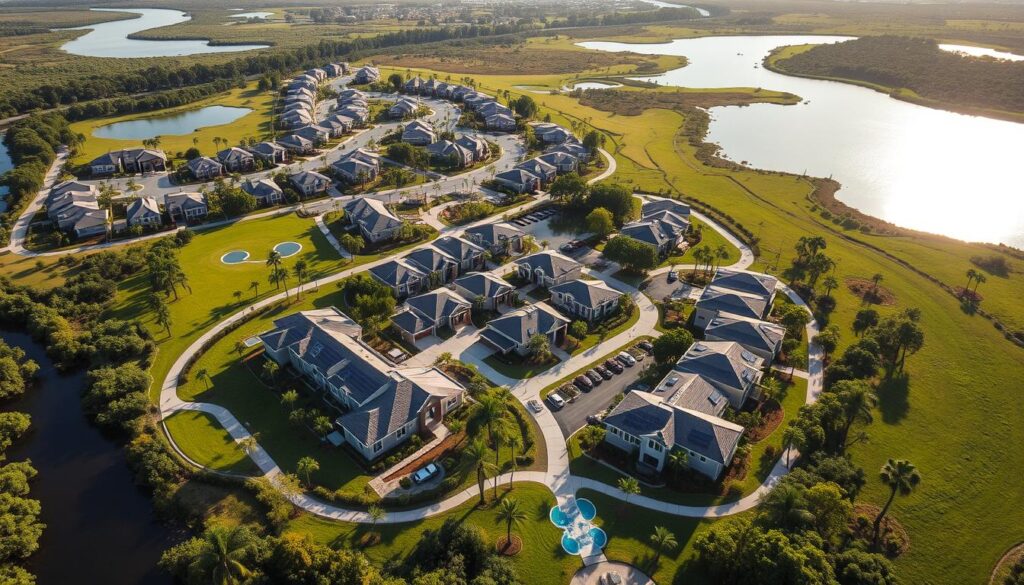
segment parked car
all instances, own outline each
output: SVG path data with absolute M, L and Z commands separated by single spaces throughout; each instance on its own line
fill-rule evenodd
M 674 283 L 679 278 L 674 270 L 670 270 L 667 274 L 667 282 L 670 283 Z
M 636 347 L 639 347 L 649 354 L 653 354 L 653 346 L 650 342 L 645 340 L 638 343 Z
M 604 363 L 605 367 L 611 370 L 616 374 L 621 374 L 624 370 L 623 365 L 619 362 L 614 359 L 608 358 Z
M 628 350 L 629 355 L 637 361 L 643 361 L 647 356 L 647 352 L 637 347 L 633 347 Z
M 435 463 L 431 463 L 426 466 L 418 470 L 411 475 L 411 478 L 414 483 L 419 484 L 425 483 L 434 477 L 440 472 L 440 468 Z
M 586 375 L 580 375 L 575 378 L 573 382 L 580 390 L 584 391 L 588 391 L 593 388 L 594 384 Z
M 601 421 L 601 417 L 597 415 L 587 415 L 586 420 L 587 424 L 594 425 L 600 425 Z
M 613 373 L 609 369 L 602 365 L 598 365 L 595 369 L 605 380 L 609 380 L 613 377 Z
M 532 399 L 527 402 L 528 407 L 536 413 L 539 413 L 544 409 L 541 403 L 535 399 Z
M 590 379 L 594 385 L 600 384 L 603 380 L 602 376 L 595 370 L 591 369 L 586 372 L 586 374 Z
M 547 399 L 550 405 L 556 410 L 563 408 L 566 404 L 563 398 L 557 393 L 554 393 L 549 395 Z
M 626 352 L 624 351 L 619 353 L 615 358 L 627 367 L 631 367 L 635 365 L 637 361 L 634 357 Z

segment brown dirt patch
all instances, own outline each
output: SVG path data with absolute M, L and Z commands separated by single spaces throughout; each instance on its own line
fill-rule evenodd
M 378 63 L 383 66 L 396 67 L 421 68 L 457 74 L 480 74 L 511 75 L 576 73 L 580 71 L 595 70 L 624 65 L 633 65 L 639 71 L 655 69 L 656 59 L 633 53 L 610 53 L 539 48 L 526 48 L 525 44 L 498 46 L 483 46 L 468 48 L 464 46 L 440 45 L 421 51 L 407 51 L 397 55 L 380 56 Z
M 889 289 L 881 285 L 876 286 L 874 282 L 869 279 L 850 277 L 844 281 L 849 291 L 859 298 L 868 303 L 886 306 L 892 306 L 896 304 L 897 300 L 895 294 Z
M 1004 554 L 994 567 L 989 580 L 990 585 L 1001 585 L 1009 574 L 1010 568 L 1016 563 L 1020 561 L 1024 561 L 1024 543 L 1020 543 L 1013 547 Z
M 785 411 L 775 399 L 767 402 L 761 407 L 762 419 L 761 424 L 756 427 L 748 429 L 746 433 L 748 440 L 752 443 L 757 443 L 772 434 L 779 426 L 784 418 Z
M 358 543 L 360 547 L 364 548 L 376 545 L 381 541 L 381 535 L 377 532 L 372 531 L 363 534 L 360 538 Z
M 979 303 L 984 299 L 984 296 L 973 290 L 969 290 L 960 286 L 953 287 L 954 294 L 960 299 L 968 302 Z
M 499 537 L 496 544 L 496 550 L 498 554 L 511 557 L 516 555 L 523 549 L 523 543 L 520 537 L 516 535 L 512 535 L 511 541 L 508 541 L 505 536 Z
M 890 558 L 896 558 L 909 550 L 910 546 L 909 534 L 895 517 L 891 510 L 882 521 L 879 545 L 883 554 Z M 880 511 L 881 507 L 871 504 L 860 503 L 854 506 L 854 514 L 849 527 L 856 537 L 871 545 L 873 537 L 873 522 Z M 861 517 L 867 518 L 867 522 L 864 526 L 857 520 Z

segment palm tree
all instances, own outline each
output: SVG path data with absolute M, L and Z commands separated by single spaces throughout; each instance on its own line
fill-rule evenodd
M 258 442 L 259 432 L 248 435 L 239 441 L 239 445 L 247 455 L 251 455 L 255 451 L 258 446 Z
M 716 264 L 716 269 L 721 266 L 721 261 L 729 258 L 729 252 L 727 247 L 725 244 L 721 244 L 715 249 L 714 254 L 715 258 L 719 261 Z
M 235 342 L 234 349 L 240 356 L 246 351 L 247 347 L 243 341 L 240 340 Z
M 498 511 L 497 517 L 497 521 L 506 523 L 506 546 L 511 546 L 511 530 L 513 525 L 521 525 L 527 518 L 527 514 L 520 506 L 518 501 L 513 498 L 507 498 L 502 501 Z
M 877 397 L 868 385 L 862 382 L 843 382 L 844 387 L 842 392 L 843 426 L 841 433 L 841 448 L 845 450 L 848 444 L 848 438 L 849 432 L 854 423 L 858 421 L 869 423 L 873 420 L 872 408 L 877 404 Z
M 281 403 L 290 411 L 293 409 L 299 397 L 298 392 L 294 389 L 290 389 L 282 394 L 281 399 Z
M 680 449 L 673 449 L 668 456 L 668 461 L 669 465 L 672 470 L 674 480 L 678 482 L 680 472 L 688 465 L 688 457 L 686 452 Z
M 825 288 L 825 297 L 831 297 L 831 292 L 839 286 L 838 280 L 834 276 L 830 275 L 824 279 L 823 284 Z
M 197 380 L 201 380 L 205 382 L 206 389 L 209 389 L 210 381 L 208 370 L 205 368 L 199 368 L 196 372 L 195 377 Z
M 385 510 L 379 505 L 374 504 L 368 507 L 367 512 L 371 519 L 371 534 L 375 528 L 376 523 L 380 520 L 383 519 L 386 514 Z
M 649 536 L 651 544 L 655 547 L 656 554 L 651 565 L 656 568 L 661 556 L 665 550 L 671 550 L 679 545 L 674 534 L 664 527 L 660 526 L 656 526 L 654 532 Z
M 250 282 L 249 289 L 254 291 L 253 302 L 257 299 L 259 295 L 258 288 L 259 290 L 259 282 L 254 280 Z
M 282 259 L 280 252 L 272 249 L 268 256 L 266 262 L 266 266 L 270 267 L 272 277 L 275 273 L 275 271 L 281 267 Z M 276 286 L 280 285 L 275 281 Z
M 492 446 L 495 444 L 494 426 L 504 419 L 508 416 L 508 411 L 504 403 L 499 399 L 493 396 L 487 395 L 481 397 L 472 415 L 472 419 L 478 424 L 487 428 L 488 434 L 488 440 Z
M 628 503 L 629 499 L 632 495 L 636 495 L 640 494 L 640 486 L 638 480 L 633 477 L 620 477 L 617 483 L 618 488 L 625 496 L 625 503 Z
M 510 449 L 510 459 L 511 467 L 510 471 L 509 490 L 513 489 L 512 488 L 514 476 L 517 466 L 517 454 L 523 447 L 523 442 L 521 436 L 517 433 L 512 433 L 510 436 L 506 437 L 505 442 Z
M 306 486 L 311 488 L 311 475 L 320 469 L 319 463 L 311 457 L 307 456 L 298 460 L 296 470 L 298 474 L 304 477 Z
M 297 299 L 301 298 L 301 289 L 303 281 L 308 277 L 308 263 L 303 259 L 298 259 L 293 268 L 293 272 L 298 281 Z
M 875 273 L 871 279 L 873 283 L 873 289 L 875 293 L 877 293 L 880 281 L 884 280 L 884 276 L 880 273 Z
M 488 460 L 489 452 L 487 446 L 482 440 L 478 439 L 470 444 L 466 449 L 465 453 L 471 463 L 476 466 L 477 482 L 480 495 L 480 505 L 485 504 L 485 485 L 487 477 L 487 471 L 494 466 Z
M 973 291 L 975 295 L 979 284 L 986 282 L 988 278 L 984 274 L 979 272 L 975 277 L 975 286 Z
M 155 321 L 157 325 L 163 327 L 166 331 L 168 336 L 170 338 L 172 321 L 170 311 L 166 304 L 162 302 L 156 306 L 156 310 Z
M 252 545 L 246 538 L 246 532 L 239 528 L 229 528 L 222 526 L 215 526 L 208 529 L 203 536 L 204 541 L 202 551 L 191 564 L 190 573 L 194 573 L 217 585 L 241 585 L 252 573 L 242 562 L 250 555 Z
M 967 283 L 963 289 L 966 293 L 966 291 L 970 290 L 970 286 L 972 281 L 978 276 L 978 272 L 971 268 L 967 270 L 966 275 L 968 278 Z
M 263 373 L 265 377 L 269 378 L 271 382 L 275 381 L 279 368 L 278 364 L 275 362 L 269 360 L 264 363 L 263 368 Z
M 873 542 L 877 546 L 880 534 L 881 523 L 898 493 L 905 496 L 910 494 L 921 481 L 921 476 L 912 463 L 906 460 L 896 460 L 890 459 L 882 467 L 880 473 L 880 480 L 889 487 L 891 491 L 888 500 L 874 521 L 873 534 Z
M 241 298 L 243 293 L 239 290 L 235 290 L 232 294 L 237 304 L 241 302 Z
M 774 377 L 765 377 L 760 384 L 760 406 L 761 406 L 778 396 L 782 389 L 780 381 Z

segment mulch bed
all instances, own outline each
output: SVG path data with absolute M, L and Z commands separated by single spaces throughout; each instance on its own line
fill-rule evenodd
M 752 443 L 757 443 L 770 435 L 776 430 L 783 420 L 785 415 L 784 410 L 776 400 L 767 401 L 761 408 L 762 416 L 762 422 L 759 426 L 747 429 L 746 434 L 748 440 Z
M 876 286 L 874 282 L 869 279 L 857 278 L 845 278 L 845 283 L 850 292 L 859 298 L 866 302 L 886 306 L 891 306 L 896 304 L 896 298 L 894 293 L 890 290 L 883 286 Z
M 959 298 L 965 301 L 979 303 L 985 298 L 981 294 L 973 290 L 968 290 L 960 286 L 955 286 L 953 289 L 954 294 Z
M 1024 560 L 1024 543 L 1020 543 L 1009 550 L 1002 556 L 993 569 L 989 581 L 990 585 L 1002 585 L 1002 580 L 1009 572 L 1012 565 L 1019 561 Z
M 520 537 L 516 535 L 512 535 L 511 543 L 503 536 L 498 538 L 496 545 L 496 550 L 498 554 L 511 557 L 516 555 L 523 549 L 523 543 Z
M 466 432 L 461 432 L 456 434 L 451 434 L 434 447 L 406 465 L 397 469 L 383 479 L 386 481 L 392 481 L 397 478 L 407 475 L 427 463 L 433 461 L 440 461 L 458 446 L 466 437 Z
M 909 535 L 902 525 L 892 514 L 891 509 L 882 522 L 880 537 L 881 552 L 890 558 L 896 558 L 908 551 L 910 547 L 910 540 Z M 880 507 L 872 504 L 860 503 L 854 505 L 854 514 L 849 527 L 856 537 L 860 538 L 870 546 L 873 538 L 873 521 L 880 511 Z M 895 550 L 886 550 L 885 542 L 893 537 L 898 544 Z M 860 516 L 866 517 L 869 521 L 866 527 L 862 529 L 858 525 L 856 519 Z

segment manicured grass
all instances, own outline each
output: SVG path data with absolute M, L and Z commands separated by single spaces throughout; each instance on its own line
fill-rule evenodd
M 799 409 L 805 402 L 807 384 L 806 380 L 795 378 L 793 382 L 786 385 L 784 397 L 781 402 L 784 410 L 784 418 L 771 434 L 752 445 L 748 471 L 743 479 L 735 481 L 741 497 L 753 492 L 763 481 L 777 461 L 777 457 L 769 458 L 764 456 L 769 447 L 781 454 L 785 426 L 797 413 Z M 626 475 L 583 455 L 575 436 L 568 441 L 571 462 L 570 467 L 573 474 L 595 479 L 612 486 L 616 485 L 619 478 Z M 641 493 L 645 496 L 669 502 L 687 505 L 713 505 L 735 501 L 738 497 L 732 497 L 698 493 L 685 493 L 669 488 L 654 488 L 643 485 Z
M 520 528 L 513 528 L 513 532 L 521 537 L 525 545 L 523 551 L 511 559 L 517 570 L 520 580 L 531 585 L 564 585 L 582 564 L 579 557 L 567 555 L 560 546 L 561 531 L 548 521 L 548 512 L 555 502 L 554 496 L 544 486 L 530 483 L 516 483 L 513 490 L 506 493 L 507 485 L 498 489 L 499 497 L 514 497 L 528 514 L 528 519 Z M 378 524 L 373 530 L 381 534 L 381 543 L 361 549 L 377 567 L 389 561 L 399 562 L 414 550 L 424 531 L 439 528 L 447 518 L 454 518 L 458 521 L 482 529 L 488 540 L 496 542 L 499 537 L 504 535 L 505 526 L 497 520 L 497 508 L 493 505 L 479 510 L 476 506 L 478 500 L 475 498 L 446 513 L 416 522 L 399 524 Z M 359 549 L 361 537 L 370 530 L 371 526 L 329 521 L 306 513 L 289 524 L 288 529 L 310 535 L 317 542 L 333 546 Z M 491 499 L 491 490 L 486 495 Z
M 189 458 L 215 470 L 244 474 L 258 473 L 258 468 L 228 433 L 216 421 L 212 416 L 202 412 L 182 411 L 171 416 L 165 421 L 168 431 L 176 437 L 176 444 Z
M 127 140 L 100 138 L 92 134 L 96 128 L 119 122 L 168 116 L 200 109 L 213 105 L 251 108 L 251 112 L 228 124 L 200 128 L 178 135 L 161 135 L 160 149 L 164 150 L 171 159 L 196 145 L 204 155 L 212 156 L 223 147 L 214 144 L 213 137 L 225 138 L 229 145 L 237 145 L 244 138 L 253 138 L 261 140 L 274 135 L 271 123 L 274 95 L 271 91 L 260 92 L 253 81 L 243 89 L 236 89 L 192 103 L 177 107 L 151 112 L 81 121 L 71 125 L 72 131 L 83 134 L 87 138 L 72 164 L 84 164 L 96 157 L 112 150 L 141 147 L 141 140 Z
M 632 313 L 623 322 L 608 330 L 600 333 L 595 332 L 589 334 L 581 340 L 579 346 L 572 351 L 571 355 L 575 356 L 581 353 L 603 341 L 614 337 L 620 333 L 627 330 L 637 323 L 640 316 L 640 312 L 638 308 L 634 307 Z
M 677 264 L 691 264 L 696 263 L 693 254 L 694 250 L 703 246 L 708 246 L 713 253 L 722 245 L 729 255 L 723 259 L 716 259 L 716 262 L 724 266 L 737 262 L 740 257 L 739 250 L 729 242 L 719 233 L 696 218 L 691 218 L 693 227 L 702 226 L 702 238 L 698 244 L 689 248 L 682 254 L 671 255 L 662 262 L 662 266 L 669 266 Z
M 545 363 L 539 364 L 530 363 L 524 358 L 520 359 L 518 356 L 507 358 L 516 362 L 514 363 L 507 363 L 501 360 L 494 354 L 485 357 L 484 362 L 501 374 L 512 378 L 521 379 L 529 378 L 541 373 L 551 368 L 559 361 L 557 357 L 552 356 L 552 359 Z

